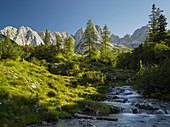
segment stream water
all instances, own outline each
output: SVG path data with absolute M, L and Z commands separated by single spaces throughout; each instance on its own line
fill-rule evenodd
M 109 93 L 107 93 L 107 99 L 101 102 L 117 107 L 116 109 L 112 109 L 116 111 L 116 114 L 110 114 L 109 117 L 114 117 L 118 118 L 118 121 L 97 120 L 79 119 L 68 119 L 60 120 L 54 125 L 50 125 L 50 127 L 101 127 L 170 127 L 170 102 L 151 100 L 153 99 L 146 99 L 142 96 L 137 93 L 138 92 L 134 90 L 129 86 L 121 86 L 123 87 L 119 87 L 109 88 Z

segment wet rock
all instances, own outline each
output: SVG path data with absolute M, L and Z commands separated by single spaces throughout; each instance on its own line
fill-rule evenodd
M 103 116 L 95 116 L 85 115 L 76 113 L 73 115 L 77 118 L 91 119 L 96 120 L 96 119 L 99 120 L 104 120 L 113 121 L 117 121 L 118 119 L 113 117 Z
M 157 110 L 153 113 L 156 114 L 165 114 L 165 112 L 161 109 Z
M 121 109 L 117 107 L 111 106 L 110 109 L 111 112 L 115 114 L 117 114 L 121 112 Z
M 166 114 L 170 114 L 170 111 L 168 110 L 165 111 Z
M 123 101 L 123 103 L 129 102 L 128 101 L 128 99 L 126 97 Z
M 93 125 L 91 121 L 82 119 L 78 121 L 80 122 L 79 123 L 81 127 L 93 127 Z
M 135 113 L 140 113 L 140 110 L 138 109 L 132 109 L 132 113 L 137 114 Z
M 122 99 L 115 99 L 114 102 L 122 102 L 122 104 L 124 100 Z
M 142 109 L 153 110 L 158 110 L 159 108 L 158 107 L 151 104 L 145 103 L 139 103 L 135 104 L 135 106 Z
M 108 99 L 121 99 L 117 96 L 109 95 L 105 97 Z
M 124 113 L 132 113 L 132 110 L 134 109 L 130 108 L 126 108 L 121 111 Z

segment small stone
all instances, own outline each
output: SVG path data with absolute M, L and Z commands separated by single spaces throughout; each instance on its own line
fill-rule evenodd
M 58 108 L 61 112 L 62 109 L 61 106 L 58 106 Z
M 49 124 L 45 121 L 41 122 L 42 125 L 46 125 Z
M 49 126 L 52 126 L 52 123 L 48 123 Z
M 69 80 L 65 80 L 66 83 L 69 83 Z
M 15 76 L 13 77 L 16 79 L 19 77 Z
M 36 85 L 33 83 L 31 83 L 31 87 L 34 88 L 36 88 Z

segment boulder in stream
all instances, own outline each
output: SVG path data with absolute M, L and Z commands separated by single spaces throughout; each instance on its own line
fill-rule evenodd
M 165 114 L 165 112 L 161 109 L 157 110 L 153 113 L 156 114 Z
M 115 114 L 119 114 L 121 111 L 121 109 L 117 107 L 111 106 L 110 109 L 111 112 Z

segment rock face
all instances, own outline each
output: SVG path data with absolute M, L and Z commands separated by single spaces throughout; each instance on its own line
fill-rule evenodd
M 75 50 L 77 53 L 81 53 L 85 51 L 87 49 L 83 46 L 86 41 L 84 38 L 85 38 L 85 29 L 83 33 L 82 31 L 81 38 L 80 36 L 79 41 L 78 39 L 76 43 L 78 44 L 75 46 Z M 102 30 L 100 26 L 96 25 L 92 26 L 94 27 L 94 33 L 96 37 L 96 40 L 93 42 L 95 42 L 97 47 L 99 47 L 101 42 L 102 42 Z
M 76 42 L 75 45 L 77 45 L 77 44 L 82 38 L 84 34 L 85 30 L 84 28 L 80 28 L 76 33 L 74 36 L 75 42 Z
M 110 36 L 111 43 L 116 44 L 120 43 L 120 40 L 119 36 L 117 36 L 113 34 Z
M 34 31 L 30 28 L 29 27 L 25 27 L 23 26 L 17 29 L 9 26 L 10 27 L 7 27 L 0 31 L 2 34 L 6 36 L 7 34 L 7 30 L 9 31 L 10 39 L 14 41 L 18 44 L 20 45 L 24 45 L 28 44 L 26 45 L 32 44 L 36 46 L 41 44 L 45 44 L 44 43 L 42 39 L 38 34 L 38 33 Z
M 133 49 L 134 48 L 138 47 L 141 43 L 143 43 L 146 38 L 147 28 L 147 26 L 145 26 L 141 27 L 142 28 L 136 30 L 132 35 L 126 34 L 123 38 L 119 38 L 119 37 L 113 34 L 110 36 L 111 43 L 116 44 L 122 44 L 128 47 Z
M 7 27 L 0 31 L 2 34 L 6 36 L 7 34 L 7 30 L 9 31 L 10 39 L 14 41 L 19 45 L 24 45 L 28 44 L 26 45 L 33 44 L 35 46 L 42 44 L 44 44 L 44 41 L 43 41 L 45 37 L 45 31 L 43 32 L 38 32 L 34 31 L 30 28 L 29 27 L 25 27 L 23 26 L 17 29 L 18 28 L 14 28 L 10 26 Z M 50 44 L 54 44 L 56 43 L 56 39 L 57 35 L 60 35 L 63 41 L 66 37 L 72 36 L 67 32 L 53 32 L 49 31 L 50 43 Z M 75 42 L 74 38 L 73 37 L 73 42 Z

